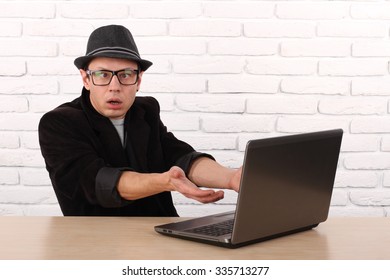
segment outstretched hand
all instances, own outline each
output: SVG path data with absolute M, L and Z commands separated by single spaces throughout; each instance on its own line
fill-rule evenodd
M 184 172 L 180 167 L 174 166 L 167 172 L 169 176 L 169 182 L 172 187 L 172 189 L 184 195 L 185 197 L 196 200 L 202 203 L 212 203 L 224 198 L 224 191 L 217 191 L 209 189 L 207 190 L 201 189 L 199 188 L 187 178 Z M 232 179 L 235 181 L 231 184 L 236 185 L 236 179 Z

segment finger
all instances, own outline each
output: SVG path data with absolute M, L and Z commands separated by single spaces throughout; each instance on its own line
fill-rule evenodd
M 213 190 L 206 190 L 200 189 L 196 187 L 196 189 L 192 189 L 191 191 L 191 195 L 198 197 L 208 197 L 213 195 L 217 192 Z
M 202 203 L 210 203 L 218 201 L 224 198 L 224 192 L 222 191 L 216 191 L 218 192 L 214 192 L 214 193 L 207 196 L 200 196 L 202 197 L 196 196 L 192 196 L 191 198 L 196 200 Z

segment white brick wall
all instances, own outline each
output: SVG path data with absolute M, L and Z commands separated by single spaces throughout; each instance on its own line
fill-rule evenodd
M 61 215 L 40 153 L 37 135 L 37 125 L 42 114 L 62 103 L 79 96 L 81 84 L 77 69 L 73 65 L 74 57 L 84 54 L 88 36 L 97 27 L 111 23 L 126 25 L 136 38 L 141 55 L 155 63 L 145 75 L 140 95 L 153 95 L 160 101 L 164 122 L 177 136 L 193 145 L 197 149 L 211 153 L 222 163 L 232 167 L 240 167 L 246 142 L 250 139 L 340 127 L 345 131 L 330 215 L 357 216 L 390 216 L 390 2 L 382 0 L 314 1 L 198 0 L 182 1 L 102 0 L 93 2 L 80 0 L 56 1 L 10 1 L 0 1 L 0 215 Z M 224 200 L 214 205 L 201 205 L 175 194 L 175 200 L 182 215 L 195 215 L 233 209 L 236 195 L 230 191 Z

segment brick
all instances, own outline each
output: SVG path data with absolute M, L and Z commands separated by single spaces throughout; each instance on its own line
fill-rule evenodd
M 29 107 L 30 105 L 30 111 L 34 113 L 44 113 L 55 108 L 60 105 L 64 103 L 69 102 L 73 100 L 74 99 L 67 95 L 45 95 L 43 96 L 34 96 L 30 98 Z
M 381 151 L 390 152 L 390 137 L 388 136 L 383 136 L 381 140 L 382 140 L 380 144 Z
M 10 22 L 2 21 L 2 23 L 0 27 L 0 37 L 18 37 L 22 35 L 22 23 L 18 22 Z
M 386 114 L 387 110 L 387 104 L 380 100 L 374 100 L 371 98 L 361 98 L 341 97 L 336 98 L 331 98 L 320 100 L 319 105 L 319 112 L 324 114 L 339 115 L 351 115 L 355 114 L 360 115 L 381 115 Z
M 162 94 L 151 94 L 148 96 L 152 96 L 158 100 L 160 106 L 160 110 L 163 111 L 174 111 L 175 107 L 175 99 L 174 94 L 168 94 L 164 93 Z M 142 96 L 142 93 L 139 93 L 138 96 Z
M 206 132 L 215 133 L 227 133 L 250 132 L 268 132 L 272 130 L 274 126 L 275 122 L 275 117 L 271 116 L 255 116 L 226 114 L 222 116 L 201 116 L 202 126 L 202 131 Z
M 135 2 L 130 5 L 130 16 L 134 18 L 140 18 L 163 19 L 169 19 L 192 18 L 196 18 L 202 14 L 202 8 L 201 3 L 195 2 L 180 2 L 166 1 L 162 2 L 158 1 L 150 1 L 145 2 Z
M 94 29 L 92 25 L 88 23 L 84 22 L 72 21 L 57 21 L 53 22 L 39 21 L 31 21 L 33 22 L 28 22 L 24 24 L 24 35 L 34 36 L 55 37 L 79 36 L 84 37 L 88 36 Z
M 390 19 L 390 7 L 389 3 L 382 3 L 378 2 L 380 3 L 353 3 L 351 6 L 350 13 L 352 18 L 357 19 L 362 19 L 366 20 L 369 19 L 382 20 L 386 20 Z
M 218 95 L 203 94 L 199 95 L 178 95 L 176 98 L 176 104 L 178 109 L 186 111 L 195 112 L 235 113 L 243 113 L 245 109 L 245 99 L 240 97 L 227 95 Z
M 87 44 L 87 39 L 81 39 L 65 38 L 59 42 L 59 53 L 64 56 L 71 56 L 73 59 L 79 56 L 81 56 L 85 55 Z
M 220 74 L 236 74 L 241 73 L 244 67 L 245 62 L 242 58 L 238 57 L 231 57 L 220 56 L 216 57 L 178 57 L 173 59 L 173 71 L 176 73 L 182 73 L 191 74 L 204 73 L 213 74 L 211 73 Z
M 347 17 L 349 13 L 349 4 L 341 2 L 299 2 L 293 1 L 295 2 L 284 2 L 276 4 L 276 17 L 283 19 L 300 19 L 315 20 L 324 19 L 330 20 L 343 19 Z
M 19 77 L 25 75 L 27 70 L 26 69 L 26 62 L 23 60 L 11 58 L 3 58 L 1 59 L 0 60 L 0 76 L 17 77 Z
M 127 18 L 129 14 L 129 10 L 128 5 L 117 2 L 109 3 L 110 4 L 97 2 L 92 5 L 89 3 L 65 3 L 57 5 L 58 14 L 64 18 L 75 19 L 118 19 Z
M 21 182 L 24 186 L 50 186 L 51 188 L 51 183 L 48 172 L 45 168 L 22 168 L 20 172 Z
M 148 19 L 144 20 L 140 19 L 126 19 L 122 22 L 117 23 L 120 24 L 126 27 L 130 30 L 132 34 L 135 38 L 136 43 L 138 38 L 138 36 L 164 36 L 168 35 L 168 22 L 164 20 L 158 20 Z
M 56 9 L 55 4 L 46 3 L 42 2 L 32 2 L 34 3 L 23 1 L 24 2 L 18 1 L 14 3 L 7 1 L 6 2 L 2 1 L 1 5 L 0 14 L 0 18 L 24 18 L 47 19 L 51 19 L 55 17 L 55 13 Z
M 337 173 L 335 181 L 335 187 L 340 188 L 345 188 L 349 187 L 356 188 L 373 188 L 378 187 L 380 175 L 381 176 L 379 172 L 365 171 L 342 171 L 338 170 Z
M 351 132 L 354 133 L 390 133 L 390 119 L 387 117 L 377 117 L 371 116 L 369 117 L 364 117 L 356 118 L 352 119 L 351 124 Z
M 375 95 L 381 96 L 385 96 L 390 95 L 390 79 L 386 76 L 384 77 L 359 77 L 359 79 L 353 79 L 352 81 L 351 90 L 351 94 L 354 95 L 376 96 Z
M 18 149 L 6 150 L 2 149 L 4 150 L 0 150 L 0 166 L 9 167 L 43 167 L 44 163 L 43 159 L 39 150 L 26 150 Z
M 273 17 L 275 7 L 274 3 L 246 1 L 232 2 L 219 2 L 203 2 L 203 14 L 205 17 L 218 18 L 245 18 L 243 19 L 252 18 L 258 19 L 263 18 L 269 18 Z
M 19 148 L 20 147 L 20 143 L 18 134 L 15 132 L 4 132 L 0 130 L 0 148 L 13 149 Z
M 36 114 L 24 113 L 2 113 L 1 115 L 0 122 L 0 126 L 2 130 L 9 131 L 36 131 L 41 115 Z
M 73 76 L 64 76 L 58 77 L 59 87 L 59 92 L 61 93 L 65 93 L 69 100 L 70 101 L 74 99 L 79 96 L 83 87 L 83 85 L 82 80 L 80 75 L 75 75 Z
M 54 192 L 52 188 L 47 187 L 37 188 L 14 187 L 10 188 L 0 188 L 0 203 L 21 204 L 53 204 L 58 202 L 55 196 Z
M 388 74 L 388 64 L 387 60 L 373 59 L 334 59 L 330 60 L 323 60 L 319 62 L 319 75 L 336 76 L 379 76 Z
M 58 94 L 58 81 L 54 78 L 40 78 L 24 77 L 22 78 L 0 78 L 1 86 L 0 90 L 0 94 Z
M 63 216 L 59 205 L 57 204 L 49 204 L 45 205 L 27 205 L 23 210 L 25 215 L 28 216 Z
M 338 41 L 327 39 L 317 39 L 315 40 L 296 40 L 286 41 L 281 43 L 281 48 L 280 52 L 282 56 L 289 57 L 345 57 L 350 55 L 351 51 L 351 43 L 347 41 Z
M 386 187 L 390 187 L 390 173 L 389 171 L 385 171 L 383 174 L 383 186 Z
M 3 216 L 22 216 L 24 215 L 23 206 L 21 205 L 17 205 L 5 203 L 6 204 L 0 204 L 0 215 Z
M 7 57 L 25 57 L 29 56 L 36 57 L 52 57 L 57 56 L 58 51 L 58 47 L 56 42 L 45 40 L 20 39 L 16 39 L 6 40 L 2 39 L 0 42 L 0 56 Z M 27 46 L 35 46 L 33 47 L 25 47 Z
M 179 133 L 181 134 L 175 133 L 176 137 L 188 143 L 192 146 L 197 150 L 204 150 L 202 151 L 211 150 L 236 150 L 237 135 L 213 134 L 198 134 L 200 133 L 195 134 L 193 133 L 189 134 Z
M 0 112 L 3 113 L 11 113 L 13 112 L 18 113 L 27 112 L 28 110 L 28 100 L 24 97 L 15 97 L 1 96 L 0 94 Z
M 338 118 L 316 117 L 310 117 L 288 116 L 282 116 L 278 118 L 276 127 L 278 132 L 291 133 L 301 133 L 332 129 L 339 128 L 343 129 L 344 131 L 348 131 L 349 125 L 349 120 L 346 118 Z
M 181 92 L 197 93 L 204 92 L 206 88 L 206 82 L 205 78 L 201 77 L 193 76 L 172 76 L 148 75 L 144 75 L 143 80 L 140 91 L 150 93 L 148 92 L 161 93 L 165 92 L 170 93 L 183 93 Z
M 17 170 L 16 169 L 6 168 L 0 168 L 0 186 L 5 185 L 15 185 L 19 184 L 19 174 Z
M 247 145 L 249 140 L 258 139 L 268 138 L 277 136 L 276 134 L 268 132 L 260 132 L 258 133 L 240 133 L 238 139 L 238 151 L 243 152 L 245 151 Z
M 211 39 L 208 43 L 208 53 L 214 55 L 248 55 L 252 56 L 271 55 L 277 55 L 279 48 L 279 42 L 275 40 L 271 40 L 248 38 L 220 38 L 216 39 Z
M 337 189 L 339 190 L 334 190 L 332 194 L 331 202 L 331 206 L 346 206 L 348 203 L 348 195 L 346 191 Z
M 374 152 L 379 150 L 380 144 L 380 140 L 381 140 L 380 136 L 374 135 L 360 135 L 344 133 L 343 137 L 341 150 L 344 152 Z
M 151 74 L 149 73 L 156 74 L 167 74 L 172 72 L 172 67 L 173 62 L 171 62 L 171 57 L 169 56 L 160 56 L 154 55 L 156 56 L 148 56 L 148 60 L 149 60 L 154 63 L 153 64 L 147 71 L 147 74 Z
M 297 97 L 275 96 L 266 96 L 268 97 L 254 98 L 247 98 L 247 113 L 268 114 L 315 114 L 317 111 L 317 100 L 313 98 Z
M 213 151 L 212 155 L 216 160 L 218 162 L 222 165 L 229 168 L 238 168 L 242 166 L 244 155 L 245 154 L 240 152 L 234 151 L 228 151 L 224 150 L 226 151 Z
M 386 38 L 388 35 L 388 28 L 386 24 L 381 22 L 353 21 L 345 22 L 339 23 L 341 22 L 322 22 L 318 24 L 317 29 L 317 35 L 321 37 L 345 37 L 347 38 L 351 37 L 382 38 Z
M 351 192 L 350 196 L 351 202 L 357 205 L 366 206 L 390 206 L 390 191 L 388 190 L 377 190 L 373 191 L 357 191 Z
M 36 150 L 40 149 L 39 142 L 38 134 L 37 131 L 29 131 L 25 132 L 22 132 L 20 135 L 20 139 L 21 147 L 27 149 L 36 149 Z
M 232 21 L 218 20 L 178 20 L 170 23 L 169 26 L 169 34 L 172 36 L 214 36 L 233 37 L 237 37 L 241 35 L 241 23 Z
M 330 78 L 326 77 L 286 77 L 282 79 L 280 89 L 281 87 L 281 92 L 287 93 L 302 94 L 313 94 L 336 95 L 348 95 L 350 92 L 350 83 L 351 83 L 348 79 L 331 77 Z
M 356 154 L 346 155 L 344 161 L 345 168 L 352 170 L 383 170 L 390 169 L 390 158 L 388 154 L 384 153 L 379 154 L 371 153 L 366 153 L 364 154 Z
M 318 62 L 316 60 L 304 59 L 288 59 L 290 60 L 275 58 L 259 58 L 253 59 L 249 58 L 246 69 L 248 73 L 252 74 L 273 75 L 312 75 L 317 73 L 317 66 Z
M 181 113 L 174 113 L 162 112 L 161 114 L 161 118 L 164 124 L 168 129 L 168 131 L 195 131 L 199 130 L 199 117 L 197 114 Z
M 356 57 L 389 57 L 390 55 L 390 43 L 386 42 L 357 42 L 352 45 L 352 55 Z
M 206 42 L 202 39 L 197 39 L 195 38 L 190 40 L 181 38 L 168 38 L 156 39 L 151 38 L 147 39 L 141 39 L 137 41 L 137 45 L 140 53 L 142 57 L 146 59 L 146 55 L 200 55 L 206 53 Z
M 316 24 L 313 22 L 288 21 L 272 20 L 266 20 L 268 21 L 256 22 L 243 22 L 244 30 L 244 35 L 248 37 L 273 38 L 311 38 L 315 37 L 316 33 Z
M 68 75 L 79 75 L 79 72 L 73 63 L 73 59 L 51 58 L 47 59 L 44 58 L 40 59 L 34 59 L 27 62 L 28 73 L 35 76 L 36 75 L 44 76 L 51 75 L 55 76 Z
M 278 90 L 280 82 L 280 77 L 267 77 L 256 75 L 221 75 L 219 76 L 210 76 L 208 79 L 208 88 L 209 92 L 214 93 L 276 93 Z

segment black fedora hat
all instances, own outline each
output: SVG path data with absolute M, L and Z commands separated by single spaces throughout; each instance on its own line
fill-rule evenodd
M 141 59 L 133 37 L 130 31 L 123 26 L 117 25 L 109 25 L 98 28 L 91 33 L 87 45 L 86 55 L 76 58 L 74 62 L 75 66 L 79 69 L 84 69 L 93 58 L 100 57 L 121 58 L 136 61 L 140 66 L 142 72 L 146 70 L 153 64 L 150 61 Z

